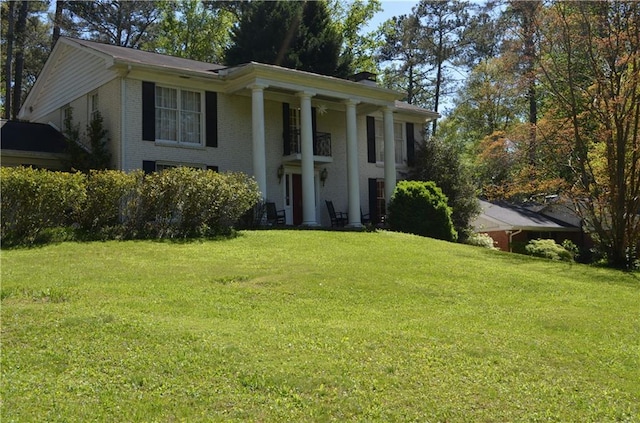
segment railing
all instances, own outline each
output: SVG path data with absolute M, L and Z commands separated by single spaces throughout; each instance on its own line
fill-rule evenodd
M 320 156 L 331 157 L 331 133 L 317 132 L 313 134 L 313 152 L 314 156 Z M 290 146 L 290 154 L 301 154 L 301 137 L 300 130 L 291 131 Z

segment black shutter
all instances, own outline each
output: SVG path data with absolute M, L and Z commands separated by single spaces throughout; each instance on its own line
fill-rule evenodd
M 215 92 L 205 91 L 205 112 L 206 134 L 206 147 L 218 147 L 218 127 L 217 104 L 217 93 Z
M 142 81 L 142 139 L 148 141 L 155 141 L 155 84 L 152 82 L 148 82 Z
M 407 162 L 408 166 L 414 166 L 415 162 L 415 144 L 414 127 L 414 123 L 406 123 L 407 141 Z
M 217 166 L 209 166 L 208 164 L 207 169 L 209 170 L 213 170 L 215 172 L 219 172 L 219 167 Z
M 367 138 L 367 147 L 368 163 L 376 163 L 376 145 L 375 122 L 375 118 L 371 116 L 366 116 Z
M 379 210 L 377 210 L 377 180 L 374 178 L 368 178 L 369 202 L 369 213 L 370 219 L 372 224 L 376 224 L 379 223 Z
M 156 171 L 156 163 L 157 162 L 153 161 L 144 160 L 142 166 L 143 171 L 145 174 L 149 174 Z
M 287 156 L 291 154 L 291 142 L 290 119 L 290 108 L 289 103 L 282 103 L 283 123 L 283 155 Z

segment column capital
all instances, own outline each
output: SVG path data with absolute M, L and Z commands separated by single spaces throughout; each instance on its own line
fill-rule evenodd
M 355 106 L 361 103 L 359 102 L 361 101 L 350 99 L 345 99 L 347 100 L 343 100 L 342 103 L 348 106 Z
M 296 96 L 302 98 L 310 98 L 316 95 L 316 93 L 309 91 L 301 91 L 296 93 Z
M 253 91 L 259 90 L 261 91 L 269 87 L 269 85 L 261 83 L 254 83 L 249 85 L 246 87 L 250 89 Z

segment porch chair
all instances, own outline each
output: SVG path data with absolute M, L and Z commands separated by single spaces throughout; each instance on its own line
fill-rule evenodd
M 344 227 L 348 221 L 348 217 L 347 213 L 341 212 L 336 212 L 332 201 L 328 200 L 325 200 L 331 221 L 331 227 Z
M 286 224 L 286 215 L 285 210 L 277 210 L 275 202 L 267 202 L 266 205 L 267 220 L 268 224 L 273 225 L 282 225 Z

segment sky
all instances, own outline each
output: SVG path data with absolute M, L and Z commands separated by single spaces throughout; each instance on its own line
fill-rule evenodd
M 366 28 L 365 33 L 376 29 L 382 23 L 392 17 L 410 13 L 413 6 L 414 6 L 420 1 L 416 0 L 382 0 L 381 5 L 383 9 L 381 12 L 376 13 Z

